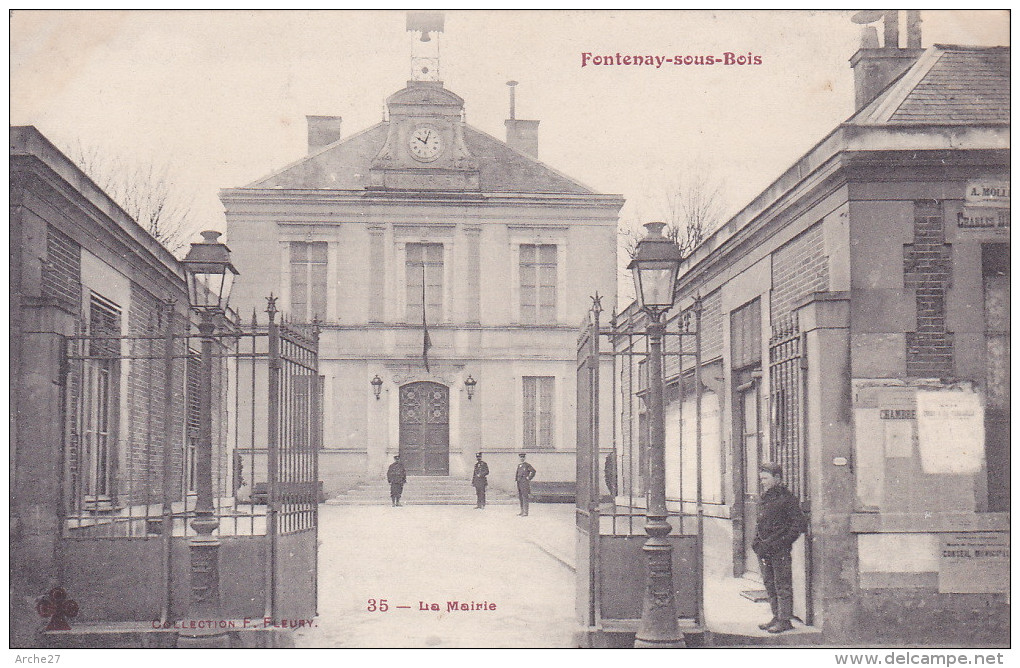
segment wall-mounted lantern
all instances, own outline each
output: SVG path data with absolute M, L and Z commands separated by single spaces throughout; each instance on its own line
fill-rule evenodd
M 383 380 L 376 374 L 371 381 L 373 392 L 376 400 L 379 400 L 383 383 Z
M 464 383 L 468 398 L 470 400 L 472 399 L 477 383 L 470 374 L 465 380 Z

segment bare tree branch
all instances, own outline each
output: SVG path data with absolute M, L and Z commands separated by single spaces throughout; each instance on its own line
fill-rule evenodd
M 675 181 L 662 198 L 660 220 L 666 224 L 663 234 L 672 240 L 681 251 L 685 259 L 719 223 L 722 209 L 721 184 L 701 168 L 695 167 L 678 175 Z M 621 245 L 628 257 L 633 257 L 637 244 L 644 235 L 639 226 L 631 224 L 620 229 Z
M 193 199 L 183 195 L 173 187 L 170 167 L 166 163 L 132 160 L 103 151 L 94 145 L 86 146 L 80 140 L 66 153 L 95 183 L 158 241 L 175 255 L 179 255 L 184 248 L 193 228 L 191 222 Z
M 682 258 L 687 258 L 695 249 L 720 223 L 723 210 L 723 183 L 703 165 L 696 165 L 680 173 L 664 194 L 653 217 L 645 218 L 640 211 L 635 211 L 629 219 L 621 223 L 618 233 L 618 246 L 621 258 L 633 258 L 639 241 L 645 236 L 641 224 L 657 219 L 667 224 L 662 233 L 672 240 L 680 250 Z M 622 285 L 629 285 L 630 279 L 621 274 Z M 625 272 L 622 266 L 619 271 Z

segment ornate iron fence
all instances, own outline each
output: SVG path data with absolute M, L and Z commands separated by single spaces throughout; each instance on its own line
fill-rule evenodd
M 119 313 L 99 303 L 66 341 L 63 360 L 63 407 L 64 441 L 60 466 L 63 490 L 60 513 L 62 583 L 82 601 L 83 615 L 104 614 L 104 620 L 172 619 L 186 608 L 186 538 L 196 534 L 189 524 L 195 513 L 194 459 L 198 424 L 198 334 L 191 331 L 191 322 L 169 303 L 145 320 L 133 313 L 132 331 L 122 336 Z M 213 534 L 224 543 L 224 613 L 248 617 L 314 614 L 317 576 L 318 454 L 321 441 L 321 382 L 318 373 L 318 331 L 275 322 L 276 308 L 271 297 L 268 323 L 262 327 L 253 313 L 250 323 L 226 322 L 215 339 L 213 367 L 213 491 L 215 515 L 220 524 Z M 154 591 L 122 605 L 124 582 L 150 584 Z M 107 569 L 87 567 L 98 559 L 108 559 Z M 118 547 L 99 545 L 113 540 Z

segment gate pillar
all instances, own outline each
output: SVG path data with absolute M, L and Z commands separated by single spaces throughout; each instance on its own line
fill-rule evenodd
M 809 559 L 808 610 L 814 625 L 822 627 L 827 640 L 846 636 L 844 627 L 852 623 L 852 594 L 858 571 L 856 539 L 850 532 L 850 518 L 856 498 L 855 476 L 852 466 L 853 446 L 851 434 L 850 300 L 847 292 L 814 293 L 798 310 L 799 321 L 806 344 L 807 367 L 805 383 L 806 405 L 806 445 L 807 469 L 805 483 L 809 486 L 812 502 L 808 549 L 812 551 Z
M 57 544 L 60 534 L 59 516 L 62 470 L 63 424 L 53 417 L 62 415 L 63 372 L 65 337 L 73 334 L 74 318 L 68 311 L 47 300 L 33 300 L 23 297 L 20 310 L 15 319 L 21 318 L 21 335 L 17 337 L 17 357 L 32 361 L 25 365 L 11 364 L 18 392 L 12 397 L 14 414 L 11 459 L 12 506 L 11 511 L 11 639 L 14 646 L 32 646 L 34 633 L 39 626 L 34 600 L 60 581 Z

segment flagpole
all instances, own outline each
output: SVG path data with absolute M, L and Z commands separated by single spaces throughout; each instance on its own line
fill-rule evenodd
M 426 372 L 430 373 L 428 357 L 428 351 L 431 346 L 430 338 L 428 333 L 426 311 L 427 311 L 426 292 L 426 264 L 424 256 L 422 262 L 422 277 L 423 281 L 422 288 L 422 310 L 423 332 L 423 359 L 426 370 Z

